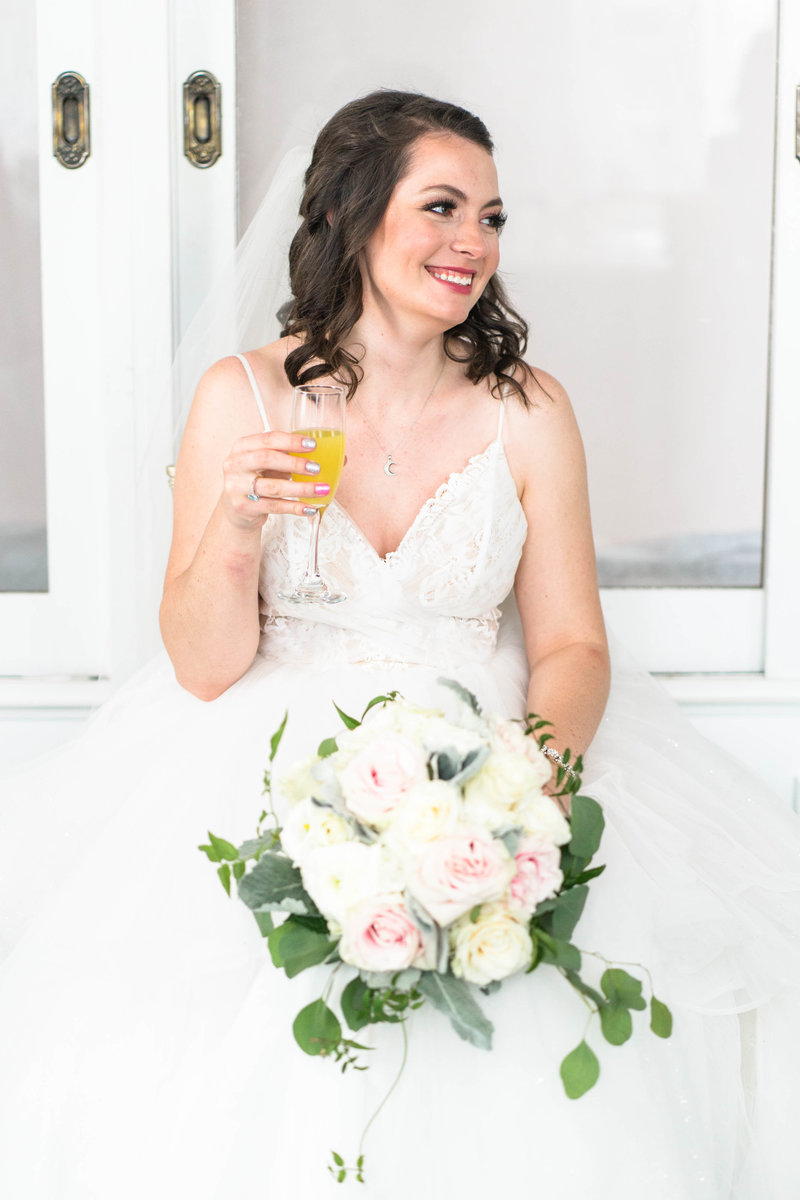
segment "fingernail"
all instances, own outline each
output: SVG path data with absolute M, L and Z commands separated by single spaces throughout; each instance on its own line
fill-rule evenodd
M 317 495 L 326 495 L 330 493 L 330 485 L 324 483 L 314 485 L 314 493 Z
M 314 461 L 310 460 L 305 463 L 306 473 L 309 474 L 318 474 L 321 468 L 320 464 Z
M 304 515 L 312 516 L 316 514 L 318 510 L 316 506 L 304 506 L 303 511 Z
M 316 448 L 316 440 L 312 438 L 308 437 L 304 437 L 301 444 L 303 449 L 312 450 Z

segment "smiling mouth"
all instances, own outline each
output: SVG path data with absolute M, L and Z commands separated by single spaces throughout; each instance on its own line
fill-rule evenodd
M 431 267 L 426 267 L 427 272 L 441 282 L 457 287 L 460 290 L 468 292 L 471 288 L 472 282 L 475 272 L 459 272 L 454 270 Z

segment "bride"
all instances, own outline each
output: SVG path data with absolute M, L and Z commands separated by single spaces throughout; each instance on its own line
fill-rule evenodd
M 554 378 L 523 363 L 526 326 L 510 307 L 496 275 L 504 213 L 487 130 L 463 109 L 411 93 L 379 92 L 347 105 L 324 127 L 315 146 L 290 259 L 293 298 L 279 342 L 219 361 L 201 379 L 176 467 L 174 533 L 160 618 L 166 651 L 97 716 L 80 742 L 9 784 L 0 817 L 9 866 L 3 888 L 3 927 L 9 952 L 0 974 L 0 1180 L 3 1195 L 40 1200 L 186 1196 L 206 1200 L 243 1188 L 268 1198 L 329 1196 L 338 1187 L 325 1172 L 331 1148 L 348 1156 L 400 1063 L 398 1030 L 378 1027 L 369 1071 L 342 1077 L 332 1063 L 304 1057 L 291 1039 L 292 1016 L 324 987 L 323 967 L 290 981 L 272 967 L 249 913 L 226 899 L 196 847 L 209 830 L 244 840 L 257 819 L 270 736 L 288 707 L 284 767 L 337 729 L 332 700 L 351 712 L 392 687 L 421 704 L 433 701 L 443 672 L 470 686 L 488 711 L 546 714 L 558 750 L 586 751 L 585 790 L 602 802 L 608 823 L 601 854 L 607 865 L 575 934 L 580 947 L 648 966 L 675 1016 L 674 1036 L 665 1043 L 641 1031 L 622 1047 L 605 1047 L 599 1085 L 576 1102 L 563 1095 L 557 1065 L 586 1029 L 586 1010 L 554 971 L 513 978 L 484 1003 L 497 1032 L 491 1053 L 460 1043 L 438 1013 L 413 1013 L 407 1070 L 367 1142 L 367 1198 L 515 1195 L 665 1200 L 788 1200 L 799 1188 L 794 1156 L 781 1133 L 798 1114 L 794 1012 L 800 986 L 798 834 L 794 819 L 736 764 L 693 732 L 658 687 L 614 649 L 613 686 L 597 588 L 581 442 L 567 396 Z M 293 386 L 311 380 L 343 383 L 348 393 L 346 468 L 322 521 L 321 566 L 348 602 L 297 609 L 279 596 L 301 573 L 313 504 L 326 501 L 325 484 L 290 482 L 299 454 L 317 475 L 316 446 L 289 430 Z

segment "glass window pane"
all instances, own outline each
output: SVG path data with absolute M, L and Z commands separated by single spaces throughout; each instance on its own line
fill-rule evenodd
M 245 225 L 279 156 L 292 144 L 308 142 L 338 105 L 377 86 L 412 88 L 453 99 L 481 114 L 495 138 L 501 187 L 509 212 L 500 265 L 517 306 L 531 324 L 529 360 L 558 376 L 573 397 L 586 443 L 601 582 L 608 586 L 760 586 L 761 577 L 774 138 L 777 1 L 773 0 L 566 0 L 558 5 L 507 0 L 500 21 L 489 21 L 484 0 L 460 0 L 456 30 L 450 9 L 410 0 L 394 12 L 389 40 L 381 7 L 351 0 L 327 7 L 305 0 L 282 6 L 238 0 L 238 31 L 240 217 Z M 302 104 L 297 103 L 297 65 L 311 60 L 315 70 L 303 77 Z
M 0 592 L 42 592 L 48 590 L 43 404 L 37 122 L 36 7 L 27 0 L 7 0 L 3 15 L 5 37 L 0 42 L 0 68 L 8 97 L 13 97 L 13 114 L 0 125 L 0 276 L 4 284 L 0 292 L 0 531 Z

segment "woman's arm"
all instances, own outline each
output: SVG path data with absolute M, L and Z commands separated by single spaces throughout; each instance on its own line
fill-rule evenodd
M 528 392 L 536 406 L 526 413 L 516 406 L 511 414 L 512 469 L 522 482 L 521 500 L 528 523 L 528 533 L 515 584 L 531 675 L 527 708 L 552 722 L 552 746 L 560 752 L 569 747 L 574 755 L 586 751 L 599 724 L 607 701 L 610 677 L 608 649 L 597 584 L 595 555 L 590 520 L 585 461 L 581 439 L 568 397 L 556 380 L 536 371 L 546 393 L 533 381 Z
M 202 700 L 215 699 L 244 673 L 256 654 L 259 637 L 258 586 L 262 527 L 271 513 L 303 514 L 305 503 L 300 499 L 288 501 L 277 496 L 307 497 L 314 494 L 314 485 L 289 483 L 286 478 L 295 462 L 289 451 L 304 453 L 301 436 L 282 432 L 252 433 L 260 421 L 242 364 L 232 357 L 213 365 L 200 382 L 183 437 L 175 473 L 173 537 L 160 613 L 161 633 L 179 683 Z M 246 498 L 256 473 L 266 472 L 257 489 L 268 498 L 257 503 Z M 305 451 L 313 460 L 314 450 Z

